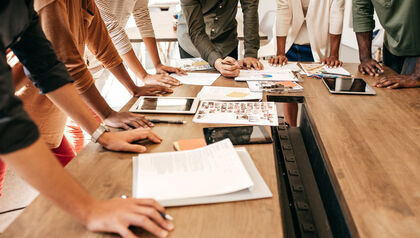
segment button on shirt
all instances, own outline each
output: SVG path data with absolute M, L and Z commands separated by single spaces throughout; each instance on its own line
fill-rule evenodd
M 238 46 L 236 16 L 238 5 L 238 0 L 221 0 L 217 1 L 205 0 L 181 0 L 181 5 L 188 28 L 182 27 L 182 23 L 183 18 L 180 18 L 180 25 L 178 28 L 179 45 L 190 54 L 198 58 L 197 53 L 212 66 L 217 58 L 224 58 Z M 259 39 L 258 0 L 240 0 L 244 18 L 244 33 L 245 57 L 257 57 L 257 53 L 259 48 Z M 184 34 L 186 30 L 190 34 Z

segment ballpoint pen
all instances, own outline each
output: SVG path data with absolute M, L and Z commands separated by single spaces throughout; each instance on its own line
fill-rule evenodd
M 187 121 L 176 120 L 170 121 L 172 120 L 168 120 L 152 119 L 148 119 L 150 122 L 155 124 L 160 123 L 175 124 L 185 124 L 186 122 Z
M 168 220 L 173 221 L 173 217 L 168 214 L 165 214 L 165 213 L 158 210 L 158 212 L 162 217 L 164 219 Z M 123 199 L 127 199 L 127 195 L 122 195 L 121 198 Z

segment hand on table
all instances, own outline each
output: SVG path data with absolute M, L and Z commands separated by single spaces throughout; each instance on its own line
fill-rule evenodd
M 236 77 L 239 75 L 240 71 L 240 66 L 238 62 L 233 58 L 228 56 L 225 59 L 219 58 L 215 61 L 214 66 L 223 76 L 228 77 Z
M 155 85 L 166 87 L 176 86 L 180 85 L 180 82 L 176 79 L 170 76 L 166 73 L 167 74 L 161 74 L 153 75 L 149 74 L 145 77 L 143 79 L 144 84 L 147 86 L 157 86 Z
M 111 232 L 120 234 L 123 238 L 135 238 L 137 236 L 129 230 L 129 226 L 138 226 L 158 237 L 166 237 L 169 231 L 173 231 L 174 227 L 173 223 L 167 220 L 162 218 L 158 211 L 165 213 L 165 210 L 159 203 L 152 199 L 141 199 L 129 198 L 125 199 L 119 198 L 115 198 L 107 201 L 97 201 L 93 203 L 88 213 L 85 224 L 88 230 L 99 232 Z
M 282 66 L 286 65 L 288 61 L 287 57 L 283 54 L 284 55 L 279 55 L 273 58 L 269 59 L 269 63 L 272 65 L 278 66 Z
M 137 128 L 141 127 L 146 128 L 154 126 L 153 123 L 149 122 L 145 117 L 146 116 L 138 114 L 127 112 L 117 112 L 113 111 L 109 116 L 104 119 L 104 123 L 108 126 L 118 128 L 122 128 L 127 130 L 133 128 Z
M 326 58 L 321 61 L 321 63 L 329 67 L 335 68 L 340 67 L 342 66 L 343 62 L 338 59 L 338 57 L 334 56 L 330 56 Z
M 171 66 L 167 66 L 162 64 L 158 64 L 160 65 L 156 66 L 156 72 L 157 74 L 161 74 L 168 75 L 170 73 L 175 73 L 179 75 L 187 75 L 187 72 L 180 68 L 173 67 Z
M 360 63 L 358 67 L 359 72 L 360 72 L 363 74 L 367 74 L 371 76 L 379 76 L 379 74 L 384 72 L 383 67 L 376 61 L 372 59 L 368 59 L 370 60 L 365 60 Z
M 141 153 L 147 151 L 146 147 L 138 144 L 130 144 L 140 140 L 147 139 L 155 143 L 161 143 L 162 139 L 154 133 L 148 128 L 136 128 L 136 129 L 114 132 L 105 132 L 98 138 L 98 142 L 108 150 Z
M 135 91 L 131 94 L 136 97 L 143 96 L 153 96 L 166 94 L 171 93 L 173 93 L 173 90 L 167 87 L 158 85 L 144 85 L 146 86 L 136 87 Z M 169 77 L 171 76 L 166 76 Z
M 386 76 L 379 79 L 374 85 L 375 87 L 382 88 L 389 88 L 393 89 L 398 88 L 403 88 L 420 87 L 420 77 L 413 75 L 392 75 L 390 76 Z
M 262 64 L 257 58 L 249 57 L 245 57 L 245 58 L 239 61 L 239 66 L 240 64 L 241 68 L 248 69 L 254 68 L 256 70 L 262 70 L 264 68 Z

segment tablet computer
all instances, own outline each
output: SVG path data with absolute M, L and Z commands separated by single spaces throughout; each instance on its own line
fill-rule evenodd
M 198 98 L 188 97 L 170 97 L 148 96 L 143 96 L 139 98 L 129 110 L 130 112 L 149 113 L 159 113 L 182 114 L 193 114 L 196 112 L 199 102 Z
M 257 144 L 270 143 L 273 141 L 264 126 L 240 126 L 236 127 L 217 127 L 203 128 L 205 139 L 208 145 L 222 140 L 226 138 L 229 138 L 235 146 L 236 145 Z
M 376 93 L 363 79 L 359 78 L 344 78 L 338 77 L 340 78 L 324 78 L 322 79 L 324 83 L 328 89 L 330 93 L 337 94 L 348 94 L 369 95 L 375 95 Z

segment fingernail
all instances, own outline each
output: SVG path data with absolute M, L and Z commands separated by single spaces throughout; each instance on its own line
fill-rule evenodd
M 174 229 L 174 225 L 171 223 L 169 223 L 168 227 L 170 230 Z
M 162 237 L 166 237 L 168 234 L 168 232 L 166 231 L 162 231 L 161 234 Z

